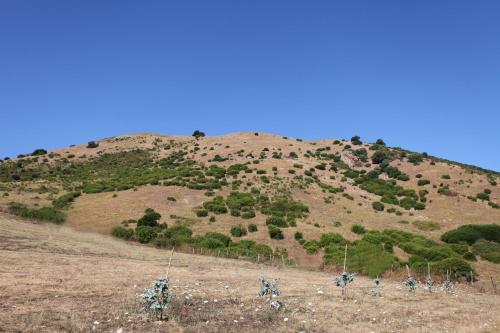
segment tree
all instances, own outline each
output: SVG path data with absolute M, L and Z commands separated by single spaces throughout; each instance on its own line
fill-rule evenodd
M 385 146 L 386 144 L 383 140 L 379 138 L 379 139 L 376 140 L 376 144 L 378 145 L 382 145 Z
M 197 141 L 200 137 L 205 137 L 205 133 L 201 131 L 197 130 L 195 130 L 192 135 L 192 136 L 196 138 Z
M 161 217 L 162 216 L 153 209 L 149 208 L 147 208 L 143 217 L 140 218 L 137 223 L 137 226 L 147 226 L 154 227 L 159 226 L 158 221 Z
M 37 149 L 33 151 L 32 155 L 35 156 L 39 155 L 43 155 L 47 154 L 47 151 L 44 149 Z
M 100 144 L 94 141 L 89 141 L 87 145 L 87 148 L 97 148 L 99 145 Z
M 355 145 L 361 145 L 362 143 L 360 139 L 360 136 L 356 136 L 358 135 L 354 136 L 351 139 L 352 144 Z

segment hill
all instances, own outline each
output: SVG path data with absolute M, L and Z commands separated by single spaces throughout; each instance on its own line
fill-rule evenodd
M 64 224 L 81 231 L 115 235 L 168 248 L 174 245 L 186 252 L 204 250 L 214 255 L 265 259 L 274 257 L 291 265 L 313 268 L 339 268 L 343 257 L 343 244 L 349 243 L 349 260 L 353 270 L 370 275 L 399 270 L 407 263 L 417 274 L 425 274 L 429 262 L 434 273 L 441 276 L 451 269 L 456 277 L 465 279 L 472 269 L 476 278 L 500 277 L 497 227 L 480 234 L 470 243 L 443 243 L 441 238 L 443 234 L 464 225 L 498 225 L 500 218 L 500 190 L 497 185 L 500 175 L 495 172 L 389 146 L 380 140 L 373 144 L 362 142 L 358 136 L 348 140 L 307 141 L 262 133 L 236 133 L 211 137 L 187 137 L 145 134 L 119 136 L 47 152 L 42 149 L 0 163 L 0 209 L 7 213 Z M 484 234 L 497 235 L 490 239 Z

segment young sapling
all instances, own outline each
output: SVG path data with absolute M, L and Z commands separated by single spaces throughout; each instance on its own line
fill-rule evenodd
M 264 296 L 269 295 L 269 301 L 270 307 L 276 310 L 280 310 L 284 305 L 281 301 L 277 300 L 273 300 L 273 296 L 277 296 L 281 295 L 281 290 L 277 286 L 278 282 L 279 284 L 279 279 L 275 278 L 276 279 L 268 279 L 263 275 L 259 277 L 260 289 L 259 296 L 263 297 Z
M 347 249 L 347 245 L 346 243 L 345 249 L 344 260 L 343 271 L 340 276 L 336 277 L 335 282 L 336 282 L 336 286 L 342 288 L 342 298 L 345 299 L 346 297 L 346 288 L 348 284 L 353 282 L 355 277 L 355 273 L 348 273 L 346 270 Z
M 161 277 L 157 280 L 153 282 L 151 288 L 146 288 L 143 293 L 138 296 L 142 298 L 144 310 L 153 318 L 160 320 L 164 320 L 164 312 L 168 306 L 171 300 L 172 295 L 169 289 L 169 281 L 168 277 L 171 265 L 172 258 L 174 250 L 173 247 L 170 257 L 166 277 Z
M 427 271 L 428 275 L 427 273 L 426 285 L 428 289 L 429 292 L 432 293 L 432 287 L 434 282 L 433 281 L 430 274 L 430 266 L 428 262 L 427 269 L 428 267 Z
M 417 282 L 411 277 L 410 271 L 408 265 L 406 265 L 407 272 L 407 276 L 405 280 L 403 281 L 403 285 L 405 285 L 409 287 L 410 289 L 409 291 L 413 292 L 415 291 L 417 286 Z

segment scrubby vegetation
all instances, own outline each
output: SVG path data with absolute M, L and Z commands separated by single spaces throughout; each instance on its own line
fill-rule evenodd
M 126 228 L 119 226 L 112 228 L 112 234 L 114 237 L 121 238 L 127 240 L 128 240 L 133 236 L 134 232 L 134 230 L 132 229 Z
M 25 205 L 18 203 L 12 202 L 9 206 L 8 211 L 13 214 L 26 218 L 46 221 L 51 222 L 58 224 L 64 223 L 66 217 L 64 213 L 60 211 L 53 207 L 29 208 Z
M 381 231 L 368 230 L 353 226 L 353 229 L 365 230 L 362 239 L 351 242 L 344 239 L 340 234 L 332 233 L 323 234 L 319 241 L 311 240 L 304 242 L 304 248 L 309 254 L 316 253 L 324 247 L 324 264 L 342 268 L 344 257 L 345 244 L 349 244 L 347 255 L 350 269 L 355 272 L 376 276 L 390 269 L 399 269 L 407 263 L 397 258 L 393 253 L 393 247 L 397 246 L 410 255 L 408 264 L 414 272 L 424 276 L 427 272 L 427 262 L 434 272 L 445 273 L 449 269 L 454 277 L 466 277 L 472 269 L 463 256 L 467 252 L 467 247 L 459 246 L 452 246 L 448 244 L 439 244 L 422 236 L 398 230 L 387 230 Z
M 500 225 L 493 224 L 489 224 L 483 225 L 477 224 L 479 225 L 464 225 L 457 228 L 458 229 L 451 230 L 443 234 L 441 238 L 444 242 L 451 243 L 460 243 L 464 242 L 471 245 L 479 239 L 483 239 L 500 243 Z

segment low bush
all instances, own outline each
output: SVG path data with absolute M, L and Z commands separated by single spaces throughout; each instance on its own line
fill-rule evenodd
M 66 194 L 65 194 L 53 200 L 52 203 L 53 207 L 57 209 L 61 209 L 69 207 L 74 200 L 81 195 L 81 192 L 71 192 Z
M 244 227 L 240 225 L 238 226 L 233 226 L 230 231 L 231 235 L 235 237 L 241 237 L 247 234 L 247 229 Z
M 366 232 L 366 230 L 364 226 L 356 224 L 355 224 L 351 227 L 351 231 L 354 233 L 359 234 L 365 234 Z
M 266 219 L 266 224 L 269 225 L 273 225 L 277 227 L 288 227 L 288 224 L 284 218 L 280 216 L 271 216 Z
M 123 239 L 128 240 L 133 236 L 135 230 L 126 228 L 119 226 L 112 228 L 112 235 L 115 237 Z
M 472 246 L 474 252 L 482 258 L 489 261 L 496 263 L 500 263 L 500 243 L 490 241 L 483 239 L 478 239 Z
M 158 236 L 158 228 L 150 226 L 142 225 L 144 226 L 140 226 L 136 227 L 135 233 L 136 235 L 136 239 L 141 243 L 148 243 Z
M 18 203 L 13 202 L 9 204 L 8 211 L 13 214 L 26 218 L 46 221 L 51 222 L 58 224 L 64 223 L 66 217 L 64 213 L 60 211 L 53 207 L 29 208 L 25 205 Z
M 224 201 L 223 197 L 219 196 L 216 196 L 212 201 L 204 202 L 203 205 L 204 208 L 216 214 L 224 214 L 228 212 L 228 210 Z
M 208 210 L 202 209 L 201 210 L 197 210 L 196 212 L 196 216 L 199 217 L 207 217 L 208 215 Z
M 424 186 L 428 184 L 430 184 L 430 180 L 424 179 L 420 179 L 417 181 L 417 185 L 420 186 Z
M 372 206 L 374 210 L 379 211 L 383 211 L 385 207 L 381 202 L 376 201 L 372 203 Z
M 318 252 L 321 247 L 318 241 L 314 240 L 308 240 L 310 241 L 306 241 L 303 245 L 304 248 L 308 254 L 314 254 Z
M 295 232 L 294 236 L 295 240 L 299 241 L 299 240 L 303 239 L 303 234 L 301 232 L 297 231 L 298 232 Z
M 271 224 L 272 225 L 268 225 L 268 229 L 269 235 L 271 239 L 275 239 L 280 240 L 285 238 L 281 229 Z
M 248 227 L 248 231 L 251 232 L 257 232 L 258 230 L 258 228 L 256 224 L 249 224 Z
M 441 237 L 442 240 L 447 243 L 458 243 L 465 242 L 470 245 L 474 244 L 477 240 L 482 239 L 488 240 L 493 242 L 500 243 L 500 225 L 494 224 L 485 224 L 481 225 L 480 224 L 476 225 L 464 225 L 457 228 L 444 233 Z

